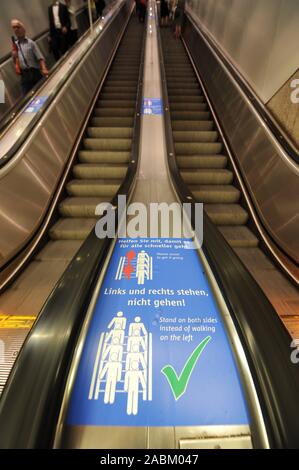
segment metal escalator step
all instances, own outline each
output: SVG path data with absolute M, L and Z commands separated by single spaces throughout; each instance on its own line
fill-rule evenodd
M 110 140 L 109 138 L 103 139 L 105 138 L 99 139 L 95 138 L 91 139 L 87 138 L 82 141 L 84 142 L 83 143 L 84 149 L 91 150 L 118 150 L 127 151 L 131 150 L 132 143 L 132 139 L 115 139 L 111 138 Z
M 137 90 L 137 84 L 135 85 L 112 85 L 108 84 L 103 86 L 103 93 L 135 93 L 136 96 Z
M 172 130 L 175 131 L 212 131 L 214 128 L 214 122 L 212 121 L 181 121 L 177 120 L 172 122 Z
M 188 84 L 191 83 L 197 83 L 198 85 L 198 81 L 195 75 L 193 74 L 194 75 L 189 75 L 186 77 L 177 77 L 175 74 L 172 78 L 171 76 L 171 82 L 172 84 L 176 84 L 181 83 L 183 87 L 185 83 L 186 88 L 188 88 Z
M 118 107 L 130 108 L 134 109 L 136 105 L 136 103 L 135 99 L 129 100 L 109 100 L 111 99 L 104 100 L 100 99 L 97 103 L 97 107 L 104 108 L 120 108 Z
M 186 104 L 188 105 L 193 103 L 196 104 L 204 103 L 204 97 L 201 95 L 199 90 L 196 94 L 190 95 L 192 94 L 184 95 L 182 90 L 182 94 L 177 94 L 169 93 L 169 99 L 171 104 L 174 105 L 182 104 Z
M 71 261 L 82 245 L 82 240 L 58 240 L 56 241 L 49 241 L 42 250 L 38 252 L 34 259 L 37 261 L 61 261 L 66 260 Z
M 87 164 L 81 164 L 74 165 L 73 170 L 73 174 L 75 178 L 82 179 L 107 179 L 111 180 L 116 179 L 121 179 L 125 178 L 127 171 L 127 166 L 120 164 L 95 164 L 91 163 Z
M 194 71 L 193 71 L 192 67 L 188 66 L 190 67 L 183 68 L 167 67 L 166 70 L 166 75 L 169 80 L 171 80 L 172 76 L 183 78 L 188 77 L 191 75 L 194 75 Z
M 219 204 L 224 203 L 229 204 L 238 203 L 240 199 L 240 191 L 232 185 L 202 185 L 198 186 L 194 185 L 190 185 L 189 188 L 192 193 L 196 199 L 200 202 L 214 204 Z
M 186 120 L 184 121 L 191 120 L 189 121 L 196 120 L 194 121 L 203 120 L 210 120 L 211 115 L 209 111 L 184 111 L 180 110 L 174 111 L 176 110 L 172 111 L 171 112 L 171 118 L 174 120 Z M 197 105 L 200 106 L 202 105 Z
M 186 170 L 182 170 L 181 173 L 183 180 L 188 184 L 216 185 L 220 185 L 231 184 L 233 180 L 233 174 L 231 171 L 224 169 L 205 169 L 195 170 L 190 171 Z
M 124 81 L 131 80 L 135 82 L 139 81 L 138 80 L 139 74 L 138 70 L 137 72 L 128 73 L 122 72 L 114 72 L 110 74 L 109 73 L 108 79 L 109 81 L 118 80 L 116 81 L 122 80 L 126 80 Z
M 90 218 L 96 217 L 95 214 L 96 207 L 101 203 L 110 202 L 112 198 L 108 197 L 73 197 L 71 198 L 67 198 L 61 203 L 59 207 L 59 211 L 62 217 L 66 217 L 85 218 L 85 217 Z
M 218 132 L 214 131 L 174 131 L 173 134 L 175 143 L 180 143 L 185 142 L 189 143 L 194 142 L 217 142 L 219 136 Z
M 137 81 L 135 80 L 109 80 L 109 78 L 108 77 L 104 85 L 104 86 L 110 89 L 119 87 L 134 88 L 132 87 L 136 88 L 137 84 Z
M 170 82 L 167 86 L 167 89 L 170 90 L 180 89 L 184 88 L 184 82 L 182 81 L 181 83 L 175 82 L 174 83 Z M 190 82 L 192 83 L 188 83 L 188 90 L 198 90 L 199 88 L 199 84 L 195 82 Z
M 93 113 L 94 117 L 101 117 L 99 118 L 106 117 L 115 117 L 119 118 L 124 117 L 133 117 L 135 113 L 135 109 L 133 108 L 124 108 L 120 107 L 116 108 L 95 108 L 94 112 Z
M 202 169 L 207 168 L 205 169 L 225 168 L 227 164 L 227 157 L 223 155 L 216 155 L 210 154 L 212 155 L 202 155 L 198 156 L 194 155 L 190 156 L 181 156 L 177 157 L 177 160 L 179 168 L 184 169 L 194 168 L 195 169 Z
M 205 112 L 209 109 L 208 108 L 206 103 L 194 102 L 195 103 L 189 102 L 182 102 L 182 103 L 170 100 L 170 107 L 171 113 L 180 112 L 180 111 L 185 112 L 191 113 L 196 112 Z
M 214 154 L 221 153 L 223 147 L 222 143 L 191 143 L 185 142 L 183 143 L 175 143 L 175 150 L 177 155 L 193 155 L 206 154 L 204 155 L 210 154 Z
M 246 225 L 249 217 L 247 212 L 239 205 L 235 204 L 205 204 L 204 209 L 214 224 L 218 226 L 225 226 Z
M 111 152 L 107 151 L 93 151 L 83 150 L 78 153 L 80 162 L 85 163 L 129 163 L 131 156 L 131 152 L 124 152 L 120 151 L 116 152 L 115 151 Z
M 109 126 L 110 128 L 113 127 L 123 127 L 127 128 L 131 127 L 133 128 L 134 121 L 134 117 L 111 117 L 105 116 L 107 117 L 93 117 L 91 120 L 91 125 L 94 127 L 105 127 Z
M 127 139 L 132 138 L 133 132 L 133 128 L 131 127 L 90 127 L 87 129 L 87 133 L 88 137 L 93 138 L 118 138 L 116 139 L 122 138 Z
M 125 91 L 119 92 L 115 91 L 115 92 L 109 90 L 108 92 L 106 91 L 101 93 L 100 96 L 100 100 L 109 101 L 116 101 L 125 102 L 133 100 L 135 101 L 137 90 L 129 91 Z
M 201 90 L 198 86 L 194 87 L 189 87 L 187 88 L 183 86 L 177 87 L 179 86 L 174 87 L 174 86 L 168 88 L 168 95 L 171 96 L 203 96 L 201 92 Z
M 52 240 L 82 240 L 86 239 L 89 234 L 94 227 L 97 221 L 97 218 L 62 218 L 49 230 L 49 235 Z
M 254 248 L 258 247 L 259 243 L 257 238 L 252 231 L 245 226 L 235 226 L 231 227 L 229 226 L 227 227 L 219 227 L 220 231 L 227 241 L 233 248 Z
M 89 179 L 85 180 L 81 179 L 79 180 L 74 180 L 70 181 L 67 185 L 67 191 L 70 196 L 86 197 L 109 196 L 113 197 L 117 192 L 123 180 L 107 180 L 95 179 L 93 180 Z

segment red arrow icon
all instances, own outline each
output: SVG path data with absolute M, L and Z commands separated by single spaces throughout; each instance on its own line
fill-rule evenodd
M 132 262 L 135 257 L 136 257 L 136 253 L 132 250 L 126 254 L 127 262 L 126 267 L 125 265 L 124 271 L 123 269 L 126 278 L 129 279 L 131 278 L 131 275 L 134 271 L 134 267 L 132 266 Z

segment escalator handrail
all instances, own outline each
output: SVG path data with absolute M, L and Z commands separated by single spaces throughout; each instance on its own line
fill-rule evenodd
M 34 325 L 25 341 L 16 361 L 0 399 L 0 428 L 6 430 L 0 434 L 0 448 L 48 448 L 52 446 L 65 386 L 73 354 L 76 344 L 95 285 L 104 265 L 113 239 L 98 239 L 93 229 L 90 234 L 58 282 L 44 306 L 37 321 Z M 129 197 L 134 187 L 139 161 L 140 112 L 143 86 L 142 78 L 146 34 L 144 34 L 141 55 L 131 158 L 126 177 L 118 192 L 111 204 L 116 206 L 119 194 Z M 118 220 L 116 209 L 116 221 Z
M 299 150 L 286 133 L 271 112 L 261 101 L 248 82 L 245 78 L 236 68 L 224 53 L 211 37 L 207 35 L 196 21 L 193 16 L 189 11 L 184 12 L 196 30 L 204 39 L 207 43 L 209 47 L 235 80 L 262 120 L 264 124 L 271 132 L 276 140 L 283 150 L 295 163 L 299 164 Z
M 7 153 L 7 154 L 0 159 L 0 169 L 4 167 L 15 155 L 22 146 L 47 110 L 65 84 L 76 71 L 85 57 L 90 51 L 89 47 L 83 55 L 77 58 L 74 62 L 71 69 L 68 72 L 53 89 L 47 97 L 47 106 L 42 107 L 35 115 L 28 125 Z M 16 113 L 19 113 L 34 96 L 38 90 L 41 90 L 45 83 L 49 80 L 44 78 L 21 100 L 20 105 L 16 105 L 17 109 Z M 50 75 L 53 76 L 56 71 L 67 58 L 70 51 L 67 51 L 54 66 Z M 71 50 L 73 50 L 79 46 L 87 37 L 90 33 L 89 28 L 84 34 L 76 43 Z M 116 8 L 111 20 L 112 21 L 121 9 L 125 7 L 125 1 Z M 0 131 L 5 131 L 8 125 L 12 124 L 13 120 L 19 116 L 15 114 L 5 125 Z M 106 33 L 109 22 L 106 26 L 97 36 L 97 40 L 104 34 Z M 101 22 L 101 19 L 97 20 Z
M 299 393 L 299 365 L 291 363 L 291 344 L 292 340 L 276 312 L 256 282 L 219 231 L 205 213 L 204 216 L 204 230 L 203 251 L 213 272 L 235 325 L 247 358 L 262 408 L 270 447 L 275 448 L 298 448 L 299 443 L 298 397 Z M 177 194 L 181 203 L 192 203 L 191 224 L 195 230 L 195 207 L 196 201 L 180 174 L 175 155 L 166 81 L 160 34 L 159 41 L 163 99 L 165 110 L 164 114 L 169 171 Z

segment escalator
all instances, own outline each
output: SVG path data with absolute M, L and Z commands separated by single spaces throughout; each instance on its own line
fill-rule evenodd
M 69 181 L 66 188 L 67 196 L 60 204 L 59 210 L 60 218 L 50 231 L 50 238 L 65 244 L 71 240 L 84 240 L 96 224 L 95 210 L 98 203 L 112 201 L 126 175 L 131 154 L 134 120 L 139 74 L 143 27 L 137 23 L 133 18 L 130 23 L 127 31 L 113 62 L 98 100 L 82 143 L 82 148 L 78 154 L 78 161 L 74 166 L 72 172 L 73 179 Z
M 59 205 L 59 218 L 50 230 L 50 245 L 66 250 L 75 244 L 82 244 L 44 306 L 19 355 L 0 400 L 0 424 L 6 427 L 0 438 L 0 448 L 111 448 L 172 449 L 290 447 L 298 444 L 297 401 L 299 386 L 298 373 L 289 361 L 289 337 L 272 307 L 248 272 L 207 216 L 203 216 L 205 238 L 202 246 L 185 238 L 148 238 L 148 232 L 138 240 L 129 233 L 118 239 L 99 239 L 92 228 L 95 224 L 94 211 L 98 202 L 111 200 L 116 221 L 120 211 L 113 195 L 127 195 L 132 203 L 141 202 L 147 207 L 153 202 L 177 203 L 180 213 L 183 201 L 192 201 L 186 226 L 194 228 L 195 205 L 193 198 L 181 196 L 179 173 L 170 166 L 174 153 L 169 143 L 168 115 L 163 115 L 162 97 L 165 92 L 160 66 L 156 3 L 149 0 L 144 65 L 142 51 L 143 27 L 133 18 L 115 57 L 88 125 L 65 194 Z M 187 61 L 169 54 L 167 68 L 173 75 L 169 89 L 176 151 L 182 175 L 199 198 L 205 196 L 208 206 L 230 206 L 238 213 L 246 213 L 240 197 L 228 197 L 227 193 L 238 192 L 215 126 Z M 245 227 L 246 220 L 222 218 L 215 225 L 226 227 Z M 175 52 L 180 43 L 172 40 L 169 51 Z M 159 103 L 151 109 L 145 103 Z M 112 374 L 117 385 L 113 390 Z M 142 74 L 142 96 L 139 78 Z M 140 354 L 146 363 L 141 365 Z
M 99 203 L 112 201 L 126 176 L 131 156 L 139 80 L 143 29 L 134 16 L 129 23 L 97 100 L 89 121 L 74 164 L 64 190 L 64 194 L 58 206 L 56 219 L 49 230 L 46 243 L 16 280 L 0 297 L 0 337 L 6 345 L 5 367 L 0 365 L 0 394 L 3 389 L 16 357 L 28 331 L 60 277 L 96 223 L 95 208 Z
M 204 204 L 204 209 L 212 222 L 216 225 L 223 236 L 258 282 L 293 336 L 297 332 L 296 321 L 298 313 L 298 294 L 295 287 L 275 266 L 262 250 L 258 234 L 254 229 L 254 224 L 244 201 L 241 189 L 238 183 L 226 152 L 220 133 L 214 120 L 208 103 L 182 41 L 174 39 L 169 29 L 161 28 L 161 34 L 171 118 L 171 123 L 177 164 L 182 178 L 196 200 Z

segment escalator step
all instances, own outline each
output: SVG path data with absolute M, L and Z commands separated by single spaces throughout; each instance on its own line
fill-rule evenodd
M 193 120 L 197 121 L 202 120 L 210 120 L 211 115 L 210 112 L 206 111 L 183 111 L 179 110 L 177 111 L 171 111 L 171 118 L 174 120 L 185 120 L 185 121 L 189 120 Z
M 134 109 L 136 104 L 135 99 L 127 100 L 128 99 L 119 100 L 105 99 L 101 99 L 97 102 L 97 106 L 103 109 L 108 108 L 117 108 L 121 107 L 128 108 L 132 108 Z
M 210 154 L 214 154 L 221 153 L 222 149 L 222 143 L 190 143 L 184 142 L 186 143 L 175 143 L 175 150 L 177 155 L 193 155 L 206 154 L 204 155 Z
M 189 131 L 187 132 L 194 131 L 212 131 L 214 127 L 214 125 L 213 121 L 181 121 L 177 120 L 172 122 L 172 127 L 173 131 Z
M 220 232 L 221 232 L 229 244 L 234 248 L 255 248 L 259 245 L 259 241 L 252 231 L 245 226 L 236 227 L 232 227 L 228 226 L 229 227 L 219 227 Z
M 211 185 L 215 184 L 216 185 L 222 185 L 231 184 L 233 180 L 233 173 L 226 169 L 201 169 L 199 170 L 194 170 L 190 171 L 186 170 L 182 170 L 181 173 L 182 177 L 187 184 L 194 184 Z
M 218 132 L 214 131 L 174 131 L 173 133 L 174 139 L 176 143 L 185 142 L 189 143 L 194 142 L 215 142 L 218 140 L 219 136 Z
M 133 117 L 135 113 L 135 109 L 133 108 L 125 108 L 117 107 L 119 108 L 114 107 L 116 108 L 96 108 L 94 111 L 94 116 L 102 118 L 103 117 L 114 117 L 118 118 L 123 117 Z
M 232 185 L 203 185 L 199 186 L 193 185 L 189 185 L 189 189 L 190 189 L 193 195 L 199 202 L 212 204 L 222 204 L 220 203 L 228 204 L 232 204 L 237 203 L 240 199 L 240 191 Z
M 245 225 L 248 221 L 248 214 L 240 205 L 234 204 L 205 204 L 204 208 L 206 212 L 214 224 L 218 226 L 224 225 L 225 226 Z
M 127 139 L 132 138 L 133 134 L 133 128 L 127 127 L 90 127 L 87 129 L 87 133 L 88 137 L 93 138 L 106 138 Z
M 58 221 L 49 231 L 50 238 L 53 240 L 82 240 L 86 239 L 89 234 L 94 227 L 97 221 L 97 218 L 63 218 Z
M 191 102 L 183 101 L 185 102 L 171 101 L 170 99 L 170 106 L 171 112 L 183 111 L 184 112 L 202 112 L 207 111 L 208 108 L 206 103 L 200 102 Z
M 91 120 L 91 125 L 94 127 L 102 127 L 109 126 L 109 128 L 114 127 L 133 127 L 134 122 L 134 118 L 132 117 L 109 117 L 105 116 L 107 117 L 93 117 Z
M 127 151 L 131 150 L 131 147 L 132 143 L 131 139 L 114 139 L 104 138 L 100 139 L 96 138 L 90 139 L 91 138 L 86 138 L 83 142 L 84 148 L 88 150 L 120 150 Z
M 204 97 L 198 93 L 199 94 L 187 95 L 182 94 L 178 96 L 178 95 L 169 94 L 169 97 L 171 106 L 182 104 L 182 105 L 186 104 L 188 106 L 191 104 L 197 105 L 196 104 L 204 103 Z M 189 107 L 185 109 L 194 109 Z
M 101 203 L 110 201 L 110 197 L 99 197 L 95 198 L 91 197 L 74 197 L 72 198 L 67 198 L 60 204 L 59 209 L 60 213 L 63 217 L 86 218 L 91 218 L 95 217 L 95 210 L 97 206 Z
M 116 101 L 127 102 L 132 100 L 135 104 L 136 93 L 136 89 L 135 91 L 128 91 L 116 92 L 118 91 L 113 92 L 109 90 L 108 92 L 106 91 L 100 94 L 100 100 L 104 100 Z
M 110 89 L 119 87 L 132 88 L 134 87 L 136 90 L 137 85 L 137 81 L 135 80 L 121 80 L 123 79 L 115 80 L 109 80 L 108 76 L 104 86 L 106 89 L 106 87 Z
M 177 160 L 179 168 L 186 169 L 192 168 L 197 169 L 208 169 L 221 168 L 225 168 L 227 164 L 227 157 L 223 155 L 216 155 L 210 154 L 212 155 L 202 155 L 198 156 L 194 155 L 190 156 L 177 156 Z
M 75 178 L 82 179 L 114 179 L 121 179 L 125 178 L 127 170 L 127 166 L 119 164 L 109 164 L 111 165 L 103 164 L 95 164 L 89 163 L 91 164 L 79 164 L 74 166 L 73 170 L 73 174 Z
M 197 84 L 192 84 L 194 85 L 187 88 L 182 84 L 181 86 L 177 84 L 173 84 L 172 87 L 168 88 L 168 96 L 172 98 L 171 99 L 175 100 L 176 98 L 179 99 L 183 99 L 183 98 L 187 99 L 191 96 L 196 97 L 200 97 L 203 99 L 204 97 L 201 90 Z
M 70 196 L 86 197 L 109 196 L 113 197 L 118 190 L 123 180 L 101 180 L 93 179 L 81 180 L 82 179 L 70 181 L 67 185 L 67 191 Z
M 92 151 L 84 150 L 79 152 L 79 160 L 84 163 L 129 163 L 131 156 L 130 152 L 116 151 L 118 152 L 112 151 L 114 152 L 104 151 Z

